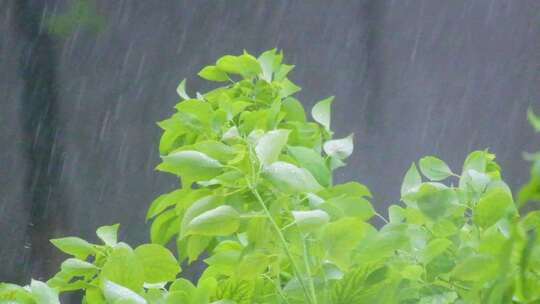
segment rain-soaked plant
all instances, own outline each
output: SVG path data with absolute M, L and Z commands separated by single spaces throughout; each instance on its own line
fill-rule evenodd
M 441 160 L 432 156 L 422 158 L 407 171 L 401 189 L 402 205 L 391 205 L 385 225 L 378 230 L 368 222 L 376 214 L 369 201 L 371 195 L 366 186 L 356 182 L 333 184 L 332 174 L 353 151 L 352 135 L 333 140 L 330 115 L 331 97 L 318 102 L 311 110 L 312 121 L 308 120 L 302 104 L 291 95 L 301 89 L 286 77 L 293 67 L 282 62 L 283 54 L 272 49 L 256 58 L 246 53 L 238 56 L 225 56 L 198 72 L 201 77 L 224 85 L 204 94 L 188 95 L 183 81 L 177 89 L 181 100 L 176 106 L 177 113 L 158 124 L 164 130 L 159 149 L 163 160 L 156 169 L 179 176 L 181 187 L 157 198 L 149 207 L 147 218 L 151 223 L 151 243 L 134 248 L 116 240 L 118 225 L 100 227 L 97 233 L 103 244 L 99 246 L 74 237 L 51 240 L 53 244 L 71 257 L 62 264 L 60 272 L 45 284 L 34 280 L 28 288 L 7 284 L 0 285 L 0 303 L 59 303 L 57 292 L 84 290 L 83 303 L 246 304 L 302 303 L 317 304 L 392 303 L 540 303 L 540 249 L 538 232 L 540 212 L 535 211 L 521 217 L 518 209 L 527 201 L 540 199 L 540 157 L 535 154 L 529 157 L 535 161 L 529 182 L 521 192 L 519 204 L 515 204 L 509 188 L 503 181 L 494 155 L 486 151 L 475 151 L 467 157 L 459 174 L 454 172 Z M 206 268 L 196 284 L 177 277 L 182 263 L 196 260 L 207 251 Z M 177 250 L 176 258 L 166 247 L 174 240 Z M 531 111 L 529 118 L 537 128 L 540 123 Z

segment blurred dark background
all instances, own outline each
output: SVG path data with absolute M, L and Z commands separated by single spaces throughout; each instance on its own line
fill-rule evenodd
M 287 62 L 297 65 L 291 78 L 304 89 L 297 95 L 308 109 L 318 100 L 331 95 L 336 96 L 332 122 L 339 137 L 355 132 L 356 146 L 348 167 L 337 172 L 337 181 L 355 180 L 365 183 L 373 190 L 375 207 L 384 215 L 387 205 L 398 200 L 402 176 L 411 163 L 426 154 L 434 154 L 445 160 L 458 172 L 465 157 L 470 150 L 487 148 L 496 153 L 508 183 L 515 189 L 527 179 L 529 165 L 522 160 L 521 151 L 534 151 L 539 142 L 524 118 L 529 105 L 540 111 L 540 2 L 492 0 L 342 1 L 193 1 L 165 0 L 156 1 L 98 0 L 0 0 L 0 281 L 26 282 L 30 277 L 44 279 L 56 270 L 63 257 L 48 242 L 49 238 L 73 235 L 96 241 L 94 230 L 101 225 L 121 222 L 121 239 L 135 245 L 148 240 L 148 226 L 143 223 L 147 206 L 158 195 L 175 188 L 176 178 L 152 170 L 159 160 L 157 148 L 160 132 L 155 122 L 169 116 L 178 98 L 175 90 L 180 80 L 187 77 L 188 92 L 203 91 L 210 87 L 195 75 L 203 65 L 213 63 L 220 55 L 240 53 L 244 49 L 256 54 L 275 46 L 284 50 Z

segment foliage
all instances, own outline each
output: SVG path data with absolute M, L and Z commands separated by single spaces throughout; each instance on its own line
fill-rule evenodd
M 182 303 L 195 304 L 218 303 L 283 303 L 340 304 L 365 303 L 534 303 L 540 301 L 540 249 L 538 231 L 540 215 L 537 210 L 521 217 L 518 210 L 526 201 L 540 198 L 540 157 L 535 156 L 530 183 L 524 187 L 516 205 L 509 188 L 503 180 L 495 156 L 487 151 L 475 151 L 467 157 L 459 174 L 435 156 L 423 157 L 406 172 L 401 188 L 402 204 L 389 207 L 389 220 L 379 230 L 368 221 L 377 214 L 370 203 L 371 194 L 367 187 L 356 182 L 334 185 L 331 174 L 354 152 L 352 135 L 335 138 L 331 126 L 331 97 L 319 101 L 311 110 L 312 121 L 308 120 L 302 104 L 291 95 L 301 89 L 286 77 L 293 67 L 283 63 L 283 54 L 271 49 L 256 58 L 249 54 L 222 57 L 213 65 L 203 68 L 198 75 L 205 79 L 226 84 L 206 93 L 189 97 L 184 80 L 177 89 L 181 102 L 175 106 L 177 112 L 158 124 L 164 130 L 159 147 L 162 161 L 156 169 L 176 175 L 181 181 L 180 187 L 157 198 L 149 207 L 147 218 L 151 223 L 151 243 L 134 248 L 116 240 L 118 225 L 101 227 L 96 231 L 103 244 L 96 245 L 74 237 L 52 240 L 53 244 L 71 257 L 62 264 L 61 269 L 47 284 L 33 282 L 28 289 L 7 284 L 0 287 L 0 303 L 58 303 L 56 292 L 84 290 L 84 303 Z M 206 251 L 206 268 L 196 285 L 177 276 L 181 263 L 197 260 Z M 176 244 L 178 259 L 163 246 Z M 47 301 L 38 297 L 47 293 Z
M 74 0 L 69 3 L 69 8 L 64 14 L 52 15 L 46 18 L 46 25 L 48 32 L 56 36 L 65 38 L 82 28 L 95 34 L 101 31 L 105 25 L 105 18 L 99 13 L 93 0 Z

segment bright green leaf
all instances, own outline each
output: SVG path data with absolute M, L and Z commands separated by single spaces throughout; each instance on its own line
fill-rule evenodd
M 199 76 L 207 80 L 219 82 L 223 82 L 228 80 L 229 78 L 227 74 L 226 73 L 215 66 L 205 66 L 198 74 Z
M 417 202 L 418 206 L 422 213 L 433 219 L 438 219 L 446 215 L 448 210 L 457 202 L 457 196 L 455 192 L 451 189 L 445 188 L 437 188 L 436 186 L 429 184 L 423 184 L 419 189 L 417 198 Z
M 170 165 L 171 170 L 179 175 L 184 176 L 189 180 L 206 180 L 216 176 L 221 172 L 222 165 L 216 160 L 203 153 L 196 151 L 178 151 L 162 157 L 165 165 Z
M 273 163 L 265 169 L 264 176 L 277 187 L 282 191 L 301 192 L 316 192 L 322 188 L 308 170 L 296 166 L 286 162 L 279 161 Z
M 81 260 L 73 258 L 69 258 L 62 263 L 61 268 L 63 270 L 73 273 L 81 274 L 92 273 L 98 270 L 99 268 L 95 265 L 91 263 Z
M 97 252 L 96 251 L 93 245 L 82 239 L 75 237 L 66 237 L 64 238 L 54 239 L 50 240 L 52 244 L 63 252 L 76 257 L 84 261 L 88 256 L 93 255 Z
M 401 195 L 402 197 L 409 193 L 414 191 L 417 190 L 421 183 L 422 182 L 421 177 L 414 163 L 413 163 L 406 173 L 401 186 Z
M 182 236 L 186 235 L 188 228 L 189 223 L 196 217 L 207 211 L 211 210 L 219 206 L 223 203 L 223 199 L 221 197 L 213 195 L 208 195 L 199 198 L 189 206 L 184 215 L 182 220 L 181 227 L 181 234 Z
M 277 71 L 281 63 L 282 58 L 282 54 L 278 54 L 276 49 L 272 49 L 262 53 L 257 60 L 258 60 L 262 69 L 262 79 L 266 80 L 267 82 L 271 82 L 273 73 Z
M 295 66 L 293 65 L 281 64 L 275 74 L 274 77 L 276 81 L 280 81 L 284 79 L 288 74 L 289 72 L 293 70 Z
M 213 236 L 225 236 L 236 232 L 239 227 L 239 221 L 240 217 L 237 211 L 232 207 L 224 205 L 205 212 L 192 219 L 187 226 L 187 233 L 191 234 Z
M 350 136 L 344 137 L 346 138 L 330 140 L 325 142 L 323 147 L 325 152 L 328 156 L 335 157 L 339 159 L 344 159 L 348 157 L 352 154 L 353 150 L 353 134 L 348 135 Z
M 301 88 L 288 79 L 286 78 L 280 82 L 281 90 L 280 88 L 279 94 L 280 98 L 285 98 L 298 92 L 302 89 Z
M 102 289 L 106 299 L 107 299 L 108 303 L 121 303 L 142 304 L 147 304 L 146 300 L 135 292 L 126 287 L 120 285 L 106 279 L 103 283 Z M 119 302 L 121 301 L 129 301 L 127 302 Z
M 512 198 L 508 193 L 502 190 L 497 188 L 492 191 L 488 191 L 479 201 L 474 211 L 474 220 L 480 227 L 486 228 L 494 224 L 506 214 L 508 213 L 510 207 L 513 205 Z
M 529 122 L 536 132 L 540 132 L 540 117 L 535 114 L 532 108 L 533 107 L 529 107 L 527 111 L 527 117 Z
M 468 155 L 464 162 L 462 172 L 466 172 L 466 171 L 471 169 L 482 173 L 486 172 L 486 168 L 488 163 L 490 154 L 485 151 L 474 151 Z
M 330 130 L 331 118 L 331 105 L 334 99 L 334 96 L 329 97 L 317 102 L 312 109 L 311 112 L 313 119 L 320 124 L 328 131 Z
M 261 66 L 258 63 L 256 58 L 248 54 L 244 54 L 237 56 L 227 55 L 219 59 L 216 64 L 217 68 L 224 72 L 232 74 L 237 74 L 241 75 L 246 78 L 252 77 L 257 75 L 262 72 Z
M 30 285 L 30 289 L 32 293 L 33 298 L 35 299 L 37 304 L 60 304 L 57 292 L 46 284 L 40 281 L 32 280 Z M 2 301 L 0 297 L 0 303 L 5 303 Z
M 437 181 L 445 179 L 453 174 L 451 170 L 445 162 L 435 157 L 431 156 L 427 156 L 420 159 L 419 164 L 420 169 L 425 176 L 430 180 Z
M 364 198 L 357 196 L 344 195 L 328 199 L 325 203 L 320 206 L 320 208 L 326 211 L 334 217 L 355 217 L 359 218 L 363 220 L 367 220 L 375 215 L 375 211 L 372 206 L 370 202 Z
M 316 179 L 321 185 L 325 186 L 329 186 L 331 178 L 331 173 L 324 161 L 321 155 L 312 149 L 300 146 L 289 146 L 288 149 L 289 155 L 290 153 L 300 166 L 308 170 Z
M 322 233 L 321 239 L 325 249 L 328 253 L 329 259 L 342 269 L 346 269 L 349 265 L 353 249 L 357 247 L 361 241 L 373 227 L 357 218 L 345 217 L 326 225 Z
M 183 79 L 180 83 L 178 87 L 177 88 L 177 93 L 181 98 L 185 100 L 189 99 L 191 98 L 187 95 L 185 85 L 186 87 L 186 79 Z
M 255 150 L 257 156 L 260 162 L 265 166 L 269 165 L 278 160 L 278 158 L 283 148 L 286 144 L 288 139 L 289 134 L 288 130 L 279 129 L 277 130 L 273 130 L 266 133 L 258 140 Z
M 134 251 L 135 255 L 143 267 L 144 273 L 144 283 L 157 283 L 173 281 L 180 270 L 180 266 L 171 252 L 164 247 L 156 244 L 147 244 L 137 247 Z
M 180 219 L 174 209 L 170 209 L 157 216 L 152 223 L 150 232 L 150 236 L 152 243 L 164 245 L 168 242 L 173 235 L 179 233 Z
M 490 279 L 496 276 L 498 268 L 498 263 L 496 259 L 490 256 L 486 255 L 473 255 L 468 257 L 463 261 L 456 266 L 452 272 L 452 276 L 457 279 L 464 281 L 470 281 L 480 283 Z
M 153 218 L 164 211 L 168 208 L 174 205 L 179 202 L 182 197 L 186 195 L 189 189 L 183 188 L 161 195 L 151 203 L 147 213 L 146 220 Z
M 296 225 L 304 232 L 308 232 L 322 228 L 329 220 L 329 215 L 325 211 L 319 210 L 311 210 L 307 211 L 291 211 Z
M 135 255 L 133 251 L 127 244 L 119 243 L 113 250 L 102 268 L 101 277 L 120 285 L 130 289 L 134 291 L 138 291 L 142 290 L 144 279 L 144 271 L 141 264 Z
M 453 244 L 450 240 L 442 238 L 438 238 L 430 241 L 422 253 L 422 259 L 425 264 L 431 262 L 434 258 L 443 253 Z
M 282 105 L 282 109 L 286 114 L 285 119 L 289 121 L 293 121 L 300 122 L 304 123 L 306 121 L 306 117 L 304 108 L 300 102 L 296 99 L 292 97 L 289 97 L 284 100 L 283 101 Z
M 479 172 L 473 169 L 469 169 L 464 171 L 460 179 L 460 185 L 465 185 L 466 187 L 465 189 L 470 191 L 471 190 L 477 193 L 481 193 L 485 191 L 487 187 L 491 180 L 490 176 L 484 173 Z
M 109 246 L 113 246 L 117 244 L 117 235 L 119 227 L 119 223 L 114 225 L 107 226 L 103 226 L 97 229 L 96 233 L 99 238 L 107 245 Z

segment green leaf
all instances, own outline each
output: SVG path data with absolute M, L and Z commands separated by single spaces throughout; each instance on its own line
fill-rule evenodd
M 423 251 L 422 254 L 422 260 L 426 265 L 430 262 L 436 257 L 445 252 L 452 244 L 450 240 L 442 238 L 438 238 L 431 240 Z
M 370 225 L 357 218 L 345 217 L 330 223 L 325 226 L 321 236 L 321 240 L 325 250 L 327 251 L 329 260 L 337 265 L 342 270 L 347 269 L 351 261 L 350 261 L 353 249 L 356 248 L 369 231 L 373 229 Z
M 367 220 L 375 215 L 375 211 L 372 206 L 370 202 L 364 198 L 357 196 L 343 195 L 329 199 L 319 207 L 326 211 L 334 217 L 355 217 L 359 218 L 363 220 Z
M 207 140 L 201 141 L 192 146 L 196 149 L 193 149 L 205 154 L 221 163 L 226 163 L 235 158 L 242 150 L 235 147 L 230 146 L 218 141 L 212 140 Z
M 192 219 L 187 226 L 187 233 L 192 234 L 212 236 L 224 236 L 232 234 L 238 230 L 240 217 L 237 211 L 232 207 L 224 205 L 205 212 Z
M 369 235 L 362 241 L 357 250 L 358 250 L 355 260 L 360 261 L 366 265 L 382 260 L 391 256 L 395 253 L 395 251 L 407 245 L 409 240 L 407 235 L 403 230 L 397 229 L 393 229 L 395 230 L 381 231 L 376 234 Z
M 230 300 L 224 299 L 226 300 L 220 300 L 212 302 L 211 304 L 239 304 L 235 301 Z
M 173 235 L 179 233 L 180 219 L 173 208 L 164 212 L 154 219 L 151 226 L 150 237 L 152 242 L 157 244 L 164 245 L 171 239 Z
M 348 135 L 350 136 L 344 137 L 346 138 L 330 140 L 325 142 L 323 147 L 325 152 L 328 156 L 335 157 L 339 159 L 344 159 L 348 157 L 352 154 L 353 150 L 353 134 Z
M 484 173 L 479 172 L 473 169 L 469 169 L 464 171 L 460 179 L 460 185 L 466 186 L 464 190 L 472 191 L 478 193 L 483 193 L 486 189 L 491 180 L 490 176 Z
M 283 101 L 282 106 L 282 110 L 286 113 L 285 120 L 290 121 L 302 122 L 302 123 L 306 122 L 306 117 L 305 113 L 304 108 L 300 102 L 296 99 L 292 97 L 289 97 L 284 100 Z
M 495 188 L 494 190 L 489 191 L 483 196 L 482 196 L 474 210 L 474 222 L 480 226 L 484 228 L 489 227 L 493 225 L 506 214 L 509 212 L 509 208 L 513 205 L 512 197 L 505 191 L 499 188 Z
M 345 183 L 336 185 L 332 187 L 321 192 L 320 195 L 326 198 L 332 198 L 338 196 L 345 195 L 362 197 L 371 198 L 372 195 L 369 189 L 364 185 L 357 182 L 347 182 Z
M 188 207 L 183 217 L 181 225 L 181 237 L 185 236 L 187 232 L 189 223 L 196 217 L 207 211 L 211 210 L 219 206 L 223 203 L 223 199 L 221 197 L 213 195 L 208 195 L 199 198 Z
M 146 220 L 153 218 L 158 215 L 164 211 L 168 208 L 175 205 L 180 201 L 182 197 L 186 195 L 189 189 L 183 188 L 161 195 L 151 203 L 147 213 Z
M 109 246 L 113 246 L 117 244 L 117 235 L 119 227 L 119 223 L 114 225 L 107 226 L 103 226 L 97 229 L 96 233 L 99 238 L 107 245 Z
M 212 239 L 211 237 L 206 236 L 194 235 L 190 235 L 187 241 L 187 250 L 188 263 L 191 263 L 199 258 L 200 254 L 206 249 L 210 243 Z
M 113 250 L 102 268 L 101 277 L 120 285 L 128 288 L 134 291 L 138 291 L 142 290 L 144 279 L 144 271 L 141 264 L 135 255 L 133 251 L 127 244 L 119 243 Z
M 82 274 L 93 273 L 99 269 L 97 266 L 91 263 L 81 260 L 73 258 L 70 258 L 66 260 L 61 264 L 61 269 L 66 271 L 70 273 Z
M 433 303 L 442 304 L 449 304 L 456 303 L 455 301 L 459 298 L 457 293 L 455 292 L 443 292 L 445 293 L 440 293 L 427 296 L 421 298 L 419 304 L 435 304 Z
M 532 108 L 533 107 L 529 107 L 527 111 L 527 118 L 529 122 L 536 132 L 540 132 L 540 117 L 535 114 Z
M 430 184 L 423 184 L 420 188 L 418 192 L 417 203 L 419 208 L 422 213 L 426 215 L 432 219 L 438 219 L 446 215 L 448 210 L 457 202 L 457 196 L 455 192 L 451 189 L 445 188 L 439 188 Z
M 540 230 L 540 210 L 535 210 L 537 211 L 532 211 L 527 214 L 522 220 L 522 225 L 525 230 L 525 231 L 534 230 L 532 229 Z
M 221 82 L 227 81 L 229 78 L 227 74 L 226 73 L 215 66 L 205 66 L 198 74 L 201 78 L 212 81 Z
M 453 174 L 451 170 L 445 162 L 433 156 L 427 156 L 420 159 L 419 163 L 420 169 L 425 176 L 430 180 L 437 181 L 445 179 Z
M 189 180 L 208 180 L 220 174 L 222 170 L 222 165 L 216 160 L 203 153 L 196 151 L 178 151 L 162 157 L 165 165 L 170 165 L 170 170 L 177 174 L 185 177 Z
M 325 211 L 319 210 L 311 210 L 307 211 L 291 211 L 296 225 L 304 232 L 308 232 L 319 229 L 329 222 L 329 215 Z
M 169 282 L 175 280 L 177 275 L 180 271 L 180 266 L 171 252 L 164 247 L 156 244 L 147 244 L 137 247 L 134 251 L 135 255 L 143 267 L 144 273 L 144 282 L 149 283 L 156 283 Z
M 52 244 L 63 252 L 76 257 L 79 259 L 84 260 L 91 255 L 95 255 L 96 251 L 93 245 L 82 239 L 75 237 L 64 237 L 66 238 L 52 239 L 50 241 Z
M 391 205 L 388 209 L 388 215 L 390 223 L 397 224 L 398 224 L 404 221 L 406 217 L 405 209 L 397 205 Z
M 268 180 L 282 191 L 299 192 L 316 192 L 322 188 L 311 174 L 310 172 L 303 168 L 300 168 L 287 162 L 277 161 L 266 167 L 263 174 Z
M 183 292 L 190 298 L 193 296 L 196 291 L 196 287 L 191 282 L 186 279 L 183 278 L 179 278 L 172 283 L 169 289 L 170 292 Z
M 183 79 L 180 83 L 178 87 L 177 88 L 177 93 L 181 98 L 185 100 L 189 99 L 191 98 L 187 95 L 185 86 L 186 80 L 187 79 Z
M 473 255 L 468 257 L 456 266 L 452 272 L 452 276 L 457 279 L 464 281 L 470 281 L 480 283 L 485 281 L 491 279 L 497 275 L 498 267 L 498 263 L 496 259 L 491 256 L 487 255 Z
M 278 129 L 277 130 L 273 130 L 266 133 L 259 139 L 255 149 L 256 154 L 260 162 L 265 166 L 269 165 L 277 161 L 280 154 L 283 148 L 287 144 L 288 137 L 290 130 Z
M 418 265 L 411 265 L 404 267 L 400 274 L 405 278 L 411 280 L 418 281 L 416 280 L 421 280 L 422 276 L 425 272 L 423 267 Z
M 103 292 L 108 303 L 122 303 L 143 304 L 147 304 L 147 301 L 142 297 L 132 290 L 108 280 L 104 280 L 102 288 Z
M 271 82 L 273 73 L 279 69 L 283 55 L 282 54 L 278 54 L 276 49 L 272 49 L 262 53 L 257 60 L 258 60 L 262 69 L 262 79 L 266 80 L 267 82 Z
M 217 288 L 215 297 L 216 301 L 218 299 L 220 300 L 212 303 L 213 304 L 248 304 L 257 303 L 257 301 L 253 301 L 253 298 L 255 290 L 255 280 L 242 280 L 230 278 L 229 279 L 222 281 Z
M 30 285 L 30 289 L 32 293 L 32 295 L 35 300 L 37 304 L 60 304 L 57 292 L 46 284 L 40 281 L 32 280 Z M 0 303 L 4 303 L 1 300 Z M 0 296 L 0 300 L 2 299 Z
M 280 81 L 284 79 L 288 74 L 289 72 L 293 70 L 295 66 L 293 65 L 281 64 L 275 74 L 274 77 L 276 81 Z
M 416 191 L 421 184 L 422 180 L 420 175 L 414 163 L 412 163 L 411 166 L 406 173 L 401 186 L 401 195 L 402 197 L 411 192 Z
M 219 59 L 216 64 L 217 68 L 227 73 L 233 74 L 237 74 L 241 75 L 246 78 L 252 77 L 257 75 L 262 72 L 261 66 L 259 64 L 256 58 L 248 54 L 244 54 L 237 56 L 227 55 Z
M 322 186 L 330 186 L 331 175 L 330 171 L 326 165 L 324 160 L 321 155 L 312 149 L 300 146 L 289 146 L 288 149 L 289 154 L 293 157 L 300 166 L 308 170 Z
M 223 141 L 228 143 L 241 138 L 237 127 L 235 126 L 228 129 L 228 130 L 223 133 L 222 138 Z
M 279 97 L 283 99 L 300 91 L 302 89 L 301 88 L 288 79 L 286 78 L 280 82 L 280 86 L 281 88 L 279 92 Z
M 328 131 L 330 131 L 331 117 L 331 105 L 334 99 L 334 96 L 329 97 L 317 102 L 312 109 L 311 113 L 314 120 L 320 124 Z
M 486 172 L 486 168 L 489 160 L 489 155 L 490 154 L 485 151 L 474 151 L 468 155 L 464 163 L 463 167 L 462 172 L 466 172 L 466 171 L 471 169 L 482 173 Z
M 433 225 L 430 229 L 434 236 L 439 237 L 448 237 L 453 235 L 457 233 L 458 229 L 454 223 L 450 220 L 446 219 L 442 219 L 433 223 Z

